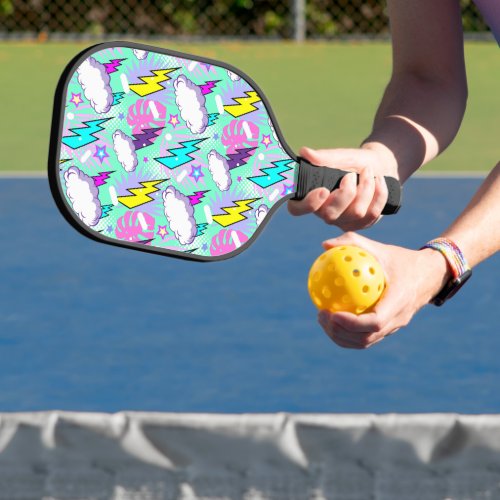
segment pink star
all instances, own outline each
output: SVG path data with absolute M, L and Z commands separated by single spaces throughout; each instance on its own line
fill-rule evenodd
M 78 107 L 83 101 L 83 99 L 81 97 L 81 93 L 77 93 L 79 94 L 72 93 L 72 97 L 69 101 L 75 104 L 75 107 Z
M 161 236 L 162 240 L 169 234 L 166 228 L 166 226 L 158 226 L 158 231 L 156 234 L 160 236 Z
M 172 124 L 175 129 L 176 125 L 180 123 L 178 118 L 178 114 L 174 115 L 171 114 L 170 117 L 170 121 L 169 119 L 168 123 Z
M 265 145 L 267 150 L 267 147 L 273 142 L 270 139 L 270 135 L 263 135 L 263 139 L 262 139 L 261 143 Z

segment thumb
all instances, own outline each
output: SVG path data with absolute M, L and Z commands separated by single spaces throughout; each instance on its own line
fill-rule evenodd
M 321 149 L 317 150 L 306 147 L 302 147 L 298 154 L 314 165 L 339 168 L 346 167 L 351 169 L 357 172 L 363 165 L 364 161 L 363 154 L 365 152 L 355 149 L 347 149 L 343 148 L 329 149 Z
M 336 246 L 349 245 L 353 245 L 362 247 L 369 251 L 370 251 L 370 243 L 372 242 L 365 237 L 354 232 L 350 231 L 351 232 L 346 232 L 337 237 L 333 238 L 323 241 L 322 246 L 327 250 Z

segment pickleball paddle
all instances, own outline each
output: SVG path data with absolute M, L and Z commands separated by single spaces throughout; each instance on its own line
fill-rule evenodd
M 60 78 L 55 97 L 49 158 L 49 180 L 53 196 L 64 217 L 79 231 L 95 240 L 121 246 L 200 261 L 220 260 L 238 254 L 251 244 L 277 208 L 288 199 L 302 199 L 311 190 L 323 186 L 331 190 L 337 188 L 346 171 L 313 165 L 293 154 L 285 142 L 266 98 L 253 80 L 233 66 L 214 60 L 129 42 L 109 42 L 93 46 L 78 54 L 68 65 Z M 400 206 L 401 188 L 397 179 L 386 177 L 389 195 L 383 214 L 395 213 Z

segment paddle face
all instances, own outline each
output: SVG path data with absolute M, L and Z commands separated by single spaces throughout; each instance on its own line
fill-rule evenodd
M 298 165 L 282 138 L 267 100 L 255 83 L 240 71 L 223 63 L 124 41 L 97 45 L 83 52 L 70 63 L 62 76 L 56 93 L 49 163 L 49 179 L 54 197 L 65 218 L 80 231 L 93 239 L 122 246 L 196 260 L 218 260 L 235 255 L 249 246 L 277 207 L 294 193 Z

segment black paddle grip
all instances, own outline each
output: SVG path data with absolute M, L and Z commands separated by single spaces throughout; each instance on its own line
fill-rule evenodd
M 292 200 L 302 200 L 311 190 L 321 187 L 325 187 L 331 191 L 338 188 L 342 179 L 348 172 L 339 169 L 322 166 L 315 166 L 299 156 L 298 160 L 299 164 L 297 187 L 295 195 Z M 388 190 L 388 200 L 382 212 L 383 215 L 395 214 L 399 209 L 401 205 L 402 189 L 398 180 L 392 177 L 384 176 Z M 359 182 L 359 175 L 357 175 L 357 182 Z

